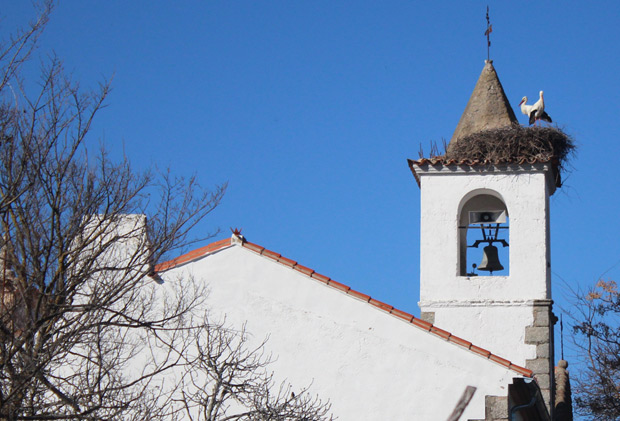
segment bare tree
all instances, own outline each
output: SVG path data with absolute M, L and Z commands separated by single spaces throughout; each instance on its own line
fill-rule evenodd
M 331 405 L 310 394 L 307 387 L 295 392 L 290 384 L 282 383 L 277 387 L 268 367 L 272 360 L 271 355 L 265 355 L 265 341 L 254 347 L 250 346 L 245 326 L 238 331 L 228 327 L 223 323 L 207 324 L 204 329 L 195 332 L 193 339 L 196 351 L 191 354 L 177 401 L 190 419 L 209 421 L 221 420 L 292 421 L 296 420 L 313 421 L 333 420 L 329 412 Z
M 599 280 L 595 287 L 586 293 L 577 295 L 578 301 L 576 307 L 580 313 L 574 315 L 575 323 L 573 327 L 575 339 L 582 357 L 583 366 L 577 378 L 575 402 L 578 412 L 597 420 L 615 420 L 620 419 L 620 295 L 616 282 Z
M 148 275 L 153 263 L 163 255 L 188 243 L 188 231 L 219 204 L 226 186 L 218 186 L 212 191 L 203 190 L 194 179 L 176 179 L 169 175 L 134 171 L 127 160 L 117 163 L 111 161 L 103 148 L 92 156 L 87 153 L 85 141 L 93 120 L 108 95 L 109 84 L 102 84 L 97 92 L 83 92 L 66 77 L 59 59 L 51 58 L 42 69 L 36 95 L 28 95 L 34 84 L 21 78 L 20 70 L 31 54 L 52 10 L 52 3 L 45 3 L 37 20 L 2 46 L 0 85 L 0 222 L 2 237 L 0 322 L 0 419 L 102 419 L 120 417 L 142 419 L 147 415 L 156 415 L 157 409 L 145 404 L 144 396 L 161 394 L 152 385 L 154 376 L 180 363 L 186 341 L 178 339 L 171 343 L 162 341 L 159 331 L 184 327 L 184 316 L 195 307 L 201 294 L 187 291 L 166 303 L 156 302 L 156 284 Z M 137 339 L 140 335 L 168 351 L 165 358 L 134 360 L 144 349 L 144 342 Z
M 295 395 L 290 387 L 283 385 L 275 395 L 262 346 L 248 351 L 245 332 L 236 333 L 220 324 L 209 324 L 202 314 L 206 287 L 196 280 L 185 279 L 182 284 L 162 284 L 152 273 L 153 263 L 191 243 L 187 233 L 221 202 L 227 184 L 206 191 L 193 178 L 183 179 L 152 171 L 136 172 L 127 160 L 111 162 L 104 148 L 90 154 L 85 144 L 93 119 L 109 94 L 109 83 L 102 84 L 96 92 L 85 92 L 66 76 L 60 61 L 53 56 L 41 70 L 37 92 L 32 96 L 33 82 L 22 79 L 22 66 L 30 59 L 53 8 L 52 2 L 42 3 L 39 18 L 0 46 L 0 361 L 0 420 L 110 419 L 142 420 L 146 419 L 259 420 L 322 420 L 330 407 L 302 390 Z M 244 409 L 236 415 L 230 415 L 233 407 Z

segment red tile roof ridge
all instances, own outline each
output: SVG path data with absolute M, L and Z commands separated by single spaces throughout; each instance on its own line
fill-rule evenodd
M 297 271 L 317 281 L 354 298 L 365 302 L 382 311 L 413 325 L 453 344 L 459 346 L 495 363 L 501 365 L 526 377 L 533 377 L 533 371 L 515 364 L 469 342 L 408 313 L 373 298 L 332 279 L 281 255 L 256 244 L 244 240 L 235 242 L 230 239 L 224 239 L 187 253 L 169 261 L 161 263 L 155 266 L 155 272 L 160 272 L 168 270 L 180 265 L 231 246 L 237 244 L 253 252 Z
M 416 172 L 415 167 L 421 168 L 425 165 L 429 165 L 435 167 L 451 167 L 460 166 L 479 167 L 503 165 L 524 165 L 545 164 L 549 163 L 557 170 L 559 163 L 557 158 L 553 157 L 549 158 L 533 157 L 529 158 L 507 159 L 499 159 L 495 160 L 487 159 L 462 159 L 458 160 L 453 158 L 446 158 L 442 156 L 427 158 L 421 158 L 417 160 L 408 159 L 408 165 L 419 187 L 420 185 L 420 175 Z M 556 187 L 561 187 L 561 179 L 556 180 Z
M 227 239 L 220 240 L 209 244 L 203 247 L 193 250 L 175 258 L 155 265 L 154 270 L 155 273 L 165 271 L 189 262 L 228 247 L 232 245 L 231 239 L 227 238 Z
M 512 159 L 465 159 L 445 158 L 442 156 L 438 156 L 438 157 L 424 158 L 417 160 L 408 160 L 410 166 L 416 165 L 420 166 L 428 164 L 435 166 L 441 165 L 444 166 L 461 165 L 470 166 L 487 165 L 510 164 L 530 164 L 555 162 L 553 158 L 542 158 L 536 157 Z

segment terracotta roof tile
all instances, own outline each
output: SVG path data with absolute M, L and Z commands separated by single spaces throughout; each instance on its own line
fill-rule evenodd
M 533 377 L 533 371 L 528 369 L 511 363 L 511 364 L 509 368 L 514 371 L 526 377 Z
M 210 253 L 212 253 L 221 249 L 231 246 L 231 239 L 225 239 L 210 244 L 206 246 L 193 250 L 176 258 L 156 265 L 153 272 L 162 272 L 172 268 L 196 259 Z
M 394 308 L 391 312 L 391 314 L 408 322 L 410 322 L 414 319 L 413 315 L 403 311 Z
M 297 271 L 326 285 L 368 303 L 376 308 L 428 332 L 453 344 L 469 350 L 485 358 L 527 377 L 533 377 L 533 371 L 514 364 L 509 361 L 493 354 L 489 351 L 471 343 L 410 314 L 395 308 L 388 304 L 372 298 L 368 295 L 352 289 L 348 286 L 333 280 L 326 276 L 320 274 L 311 269 L 281 255 L 256 244 L 244 241 L 240 244 L 245 248 Z M 162 272 L 196 259 L 205 255 L 231 246 L 231 239 L 224 239 L 180 256 L 175 259 L 155 265 L 155 272 Z
M 244 247 L 248 248 L 260 254 L 265 248 L 261 246 L 254 244 L 255 243 L 246 242 L 245 244 L 244 242 Z
M 281 255 L 277 253 L 267 249 L 264 249 L 262 253 L 265 257 L 268 257 L 273 259 L 276 260 L 281 257 Z
M 313 272 L 315 273 L 312 273 L 311 277 L 320 281 L 327 284 L 329 282 L 330 278 L 326 276 Z
M 291 259 L 285 258 L 287 257 L 280 256 L 280 258 L 278 258 L 278 262 L 288 266 L 293 267 L 297 264 L 297 262 Z
M 371 298 L 369 295 L 350 289 L 346 292 L 348 292 L 348 294 L 365 302 L 369 302 Z
M 421 168 L 426 166 L 441 167 L 453 167 L 464 166 L 473 167 L 490 166 L 508 164 L 524 165 L 525 164 L 539 164 L 550 163 L 552 167 L 557 169 L 558 163 L 557 158 L 541 159 L 535 157 L 529 159 L 523 158 L 515 160 L 473 160 L 465 159 L 461 160 L 451 159 L 446 159 L 442 156 L 436 156 L 438 157 L 426 158 L 422 158 L 418 160 L 414 160 L 408 159 L 408 164 L 413 175 L 418 185 L 420 185 L 420 177 L 415 169 L 416 167 Z M 556 184 L 560 182 L 557 180 Z
M 411 323 L 424 330 L 426 330 L 430 332 L 433 325 L 430 323 L 421 319 L 415 318 L 414 316 L 414 318 L 411 322 Z
M 510 368 L 511 364 L 511 362 L 510 361 L 495 355 L 491 354 L 489 357 L 489 359 L 495 362 L 508 368 Z
M 441 156 L 430 158 L 422 158 L 418 160 L 408 160 L 410 167 L 414 165 L 420 167 L 425 165 L 438 166 L 474 166 L 487 165 L 510 164 L 519 164 L 517 165 L 555 162 L 555 159 L 542 159 L 534 157 L 527 159 L 528 158 L 513 159 L 491 160 L 487 159 L 483 160 L 476 160 L 464 159 L 460 160 L 454 159 L 446 159 Z
M 451 333 L 439 328 L 432 326 L 430 331 L 436 335 L 442 338 L 447 340 L 450 338 L 451 334 Z
M 296 264 L 298 265 L 294 266 L 294 269 L 301 272 L 308 276 L 311 276 L 314 272 L 314 270 L 310 268 L 306 267 L 302 265 Z
M 352 289 L 348 286 L 338 282 L 331 279 L 330 279 L 328 283 L 328 285 L 345 292 L 347 292 Z
M 394 307 L 390 305 L 375 299 L 371 298 L 368 302 L 372 305 L 388 312 L 390 312 L 392 311 Z
M 461 338 L 457 336 L 451 335 L 449 339 L 450 342 L 453 342 L 468 349 L 470 349 L 472 345 L 472 343 Z
M 488 358 L 491 356 L 491 352 L 487 350 L 477 346 L 473 345 L 470 346 L 472 347 L 468 348 L 473 352 L 481 355 L 487 358 Z

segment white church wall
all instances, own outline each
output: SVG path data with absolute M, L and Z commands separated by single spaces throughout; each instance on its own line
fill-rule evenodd
M 276 360 L 272 367 L 278 379 L 285 379 L 297 388 L 312 385 L 311 391 L 331 400 L 333 412 L 342 420 L 418 419 L 426 420 L 447 418 L 466 386 L 478 386 L 478 390 L 462 419 L 484 419 L 485 395 L 505 396 L 508 384 L 517 373 L 454 344 L 448 342 L 389 314 L 285 266 L 239 246 L 234 246 L 203 258 L 160 274 L 167 284 L 177 283 L 190 276 L 207 284 L 209 289 L 207 304 L 213 317 L 226 315 L 227 323 L 238 327 L 247 322 L 247 328 L 256 344 L 268 337 L 267 350 L 272 352 Z
M 436 301 L 460 301 L 477 300 L 504 301 L 546 299 L 551 296 L 547 280 L 547 256 L 548 232 L 546 214 L 547 203 L 546 190 L 546 176 L 543 172 L 515 175 L 503 173 L 485 173 L 475 174 L 457 172 L 453 174 L 421 175 L 421 303 Z M 458 276 L 458 216 L 465 194 L 474 190 L 499 192 L 507 206 L 509 218 L 510 276 L 482 276 L 474 277 Z
M 517 304 L 511 305 L 507 303 L 490 306 L 476 305 L 465 307 L 427 307 L 426 310 L 435 312 L 435 324 L 443 329 L 450 331 L 500 355 L 518 365 L 526 366 L 526 360 L 536 358 L 536 345 L 525 344 L 525 326 L 531 326 L 534 321 L 532 306 L 527 304 Z

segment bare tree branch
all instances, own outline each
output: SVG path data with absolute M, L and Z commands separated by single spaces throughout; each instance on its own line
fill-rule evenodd
M 577 313 L 572 315 L 573 319 L 573 338 L 585 367 L 576 378 L 576 395 L 574 402 L 579 413 L 597 420 L 617 420 L 620 416 L 620 295 L 617 285 L 614 281 L 599 280 L 595 287 L 584 293 L 576 293 L 576 307 Z
M 127 158 L 113 163 L 104 147 L 93 153 L 84 145 L 93 121 L 111 91 L 109 82 L 102 83 L 97 91 L 85 92 L 66 76 L 61 61 L 52 55 L 42 66 L 37 94 L 27 95 L 33 83 L 21 79 L 21 68 L 29 59 L 53 9 L 52 1 L 42 3 L 39 18 L 0 47 L 0 287 L 0 420 L 175 420 L 183 418 L 201 420 L 330 420 L 329 406 L 303 389 L 295 392 L 285 383 L 274 389 L 273 375 L 266 370 L 271 359 L 264 351 L 264 343 L 249 349 L 245 328 L 238 332 L 223 324 L 211 323 L 203 316 L 206 286 L 195 279 L 185 279 L 177 283 L 158 283 L 151 277 L 155 261 L 196 241 L 189 237 L 190 231 L 220 203 L 226 189 L 226 183 L 207 190 L 200 186 L 195 178 L 177 178 L 168 171 L 135 171 Z
M 151 387 L 155 377 L 181 364 L 187 341 L 180 333 L 186 329 L 187 316 L 199 304 L 203 291 L 193 290 L 175 296 L 176 301 L 165 304 L 157 293 L 158 286 L 149 276 L 154 262 L 166 254 L 190 243 L 187 232 L 218 205 L 226 188 L 225 184 L 206 191 L 193 179 L 186 180 L 149 171 L 136 173 L 126 158 L 119 163 L 111 162 L 104 148 L 93 154 L 88 153 L 84 143 L 94 118 L 103 106 L 110 89 L 109 83 L 102 83 L 98 91 L 84 92 L 66 76 L 59 58 L 51 57 L 41 69 L 38 94 L 27 96 L 20 70 L 33 52 L 53 8 L 51 2 L 44 2 L 40 15 L 27 29 L 19 32 L 0 48 L 0 227 L 2 236 L 0 295 L 0 419 L 102 419 L 118 417 L 142 419 L 144 414 L 165 413 L 145 405 L 144 396 L 158 396 L 159 392 Z M 134 369 L 136 357 L 146 348 L 137 338 L 147 339 L 151 345 L 167 350 L 160 359 L 146 358 Z M 160 197 L 161 201 L 151 201 L 149 197 Z M 173 330 L 178 332 L 174 335 L 162 334 Z

